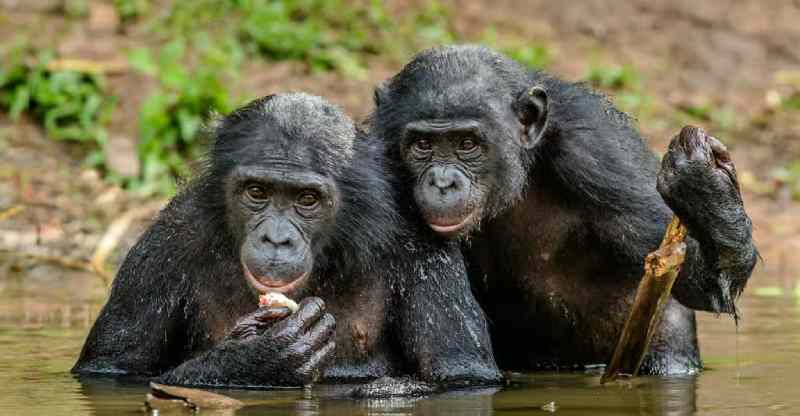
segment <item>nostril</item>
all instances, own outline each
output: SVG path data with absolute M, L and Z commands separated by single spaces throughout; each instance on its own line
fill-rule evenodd
M 262 238 L 262 242 L 267 243 L 273 246 L 277 247 L 286 246 L 290 246 L 292 243 L 290 238 L 283 236 L 277 236 L 266 234 Z
M 436 178 L 434 181 L 433 185 L 440 189 L 441 191 L 445 191 L 455 187 L 456 186 L 455 181 L 450 178 Z

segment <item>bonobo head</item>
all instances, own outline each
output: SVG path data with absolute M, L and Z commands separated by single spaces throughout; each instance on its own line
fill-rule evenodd
M 217 195 L 209 195 L 216 200 L 224 199 L 225 221 L 239 248 L 239 256 L 246 280 L 258 292 L 291 292 L 298 288 L 310 274 L 321 251 L 334 233 L 335 221 L 341 207 L 340 179 L 353 156 L 354 127 L 352 121 L 337 108 L 320 98 L 300 93 L 269 96 L 253 101 L 219 121 L 214 128 L 215 142 L 211 152 L 209 176 L 217 179 Z
M 546 128 L 548 116 L 548 98 L 544 88 L 536 83 L 525 68 L 503 55 L 478 46 L 448 46 L 425 51 L 418 55 L 396 75 L 378 87 L 375 94 L 376 110 L 371 119 L 372 133 L 391 143 L 390 159 L 402 161 L 403 170 L 413 178 L 411 191 L 424 220 L 436 233 L 448 237 L 462 236 L 478 226 L 481 220 L 496 215 L 520 197 L 524 188 L 532 152 Z

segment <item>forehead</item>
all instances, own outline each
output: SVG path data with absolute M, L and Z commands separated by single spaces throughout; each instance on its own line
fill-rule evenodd
M 314 175 L 320 177 L 335 177 L 336 173 L 331 166 L 333 162 L 330 150 L 325 147 L 324 139 L 298 138 L 276 129 L 266 126 L 247 135 L 241 136 L 230 146 L 222 157 L 227 161 L 222 164 L 229 166 L 226 176 L 240 176 L 244 174 L 254 176 L 262 176 L 275 174 L 296 176 L 301 175 Z
M 430 77 L 434 74 L 419 74 L 403 81 L 399 88 L 394 89 L 392 97 L 399 104 L 413 110 L 408 112 L 414 115 L 413 119 L 450 119 L 459 118 L 479 120 L 491 119 L 501 117 L 511 109 L 512 93 L 492 74 L 484 71 L 476 70 L 463 72 L 456 74 L 442 74 L 437 77 Z

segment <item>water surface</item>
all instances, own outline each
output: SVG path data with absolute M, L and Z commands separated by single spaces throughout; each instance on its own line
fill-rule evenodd
M 700 341 L 707 370 L 698 376 L 664 378 L 646 377 L 627 383 L 599 386 L 599 373 L 557 373 L 514 374 L 510 385 L 504 388 L 460 391 L 418 399 L 353 400 L 342 398 L 343 387 L 320 386 L 310 390 L 251 391 L 224 391 L 249 405 L 235 412 L 200 412 L 204 414 L 266 415 L 365 414 L 385 415 L 430 414 L 477 415 L 545 415 L 554 412 L 559 415 L 691 415 L 783 415 L 800 414 L 800 296 L 751 289 L 740 303 L 743 317 L 738 332 L 731 318 L 699 313 Z M 39 274 L 0 276 L 0 415 L 31 415 L 54 414 L 88 415 L 143 414 L 145 383 L 100 378 L 77 379 L 68 372 L 78 353 L 86 333 L 104 298 L 104 291 L 97 281 L 82 275 L 53 278 L 46 271 Z

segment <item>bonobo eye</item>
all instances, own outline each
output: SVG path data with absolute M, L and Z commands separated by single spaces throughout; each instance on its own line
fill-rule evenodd
M 459 145 L 459 150 L 467 152 L 474 150 L 477 146 L 477 143 L 472 139 L 467 138 L 462 140 Z
M 255 202 L 263 202 L 268 200 L 269 196 L 267 191 L 265 187 L 261 185 L 255 184 L 250 184 L 245 188 L 245 193 L 249 199 Z
M 423 138 L 417 138 L 413 143 L 414 148 L 419 152 L 427 152 L 431 150 L 432 146 L 431 142 L 427 139 Z
M 320 198 L 316 192 L 308 190 L 304 190 L 306 191 L 302 191 L 298 197 L 297 202 L 298 205 L 306 209 L 313 209 L 319 204 Z

